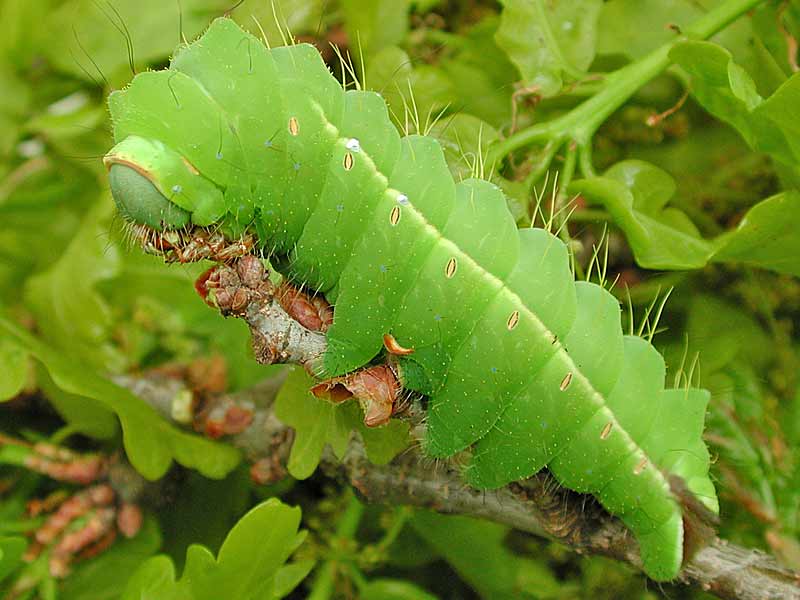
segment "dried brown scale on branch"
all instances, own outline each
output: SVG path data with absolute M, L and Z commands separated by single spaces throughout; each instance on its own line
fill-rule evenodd
M 277 364 L 288 363 L 301 365 L 313 376 L 318 372 L 327 344 L 324 334 L 333 322 L 334 310 L 322 295 L 308 293 L 288 282 L 282 282 L 278 287 L 270 281 L 269 274 L 259 259 L 252 254 L 254 243 L 252 236 L 246 236 L 240 241 L 231 241 L 219 232 L 211 233 L 202 228 L 160 232 L 143 225 L 131 225 L 132 236 L 149 252 L 163 256 L 166 262 L 190 262 L 206 258 L 222 262 L 200 275 L 194 285 L 197 292 L 208 305 L 219 310 L 222 315 L 243 318 L 250 327 L 255 358 L 261 364 Z M 364 424 L 372 428 L 386 424 L 395 410 L 395 403 L 403 390 L 395 368 L 388 363 L 384 365 L 367 367 L 342 377 L 322 382 L 313 389 L 316 396 L 339 402 L 354 396 L 360 401 L 365 413 Z M 246 411 L 235 410 L 204 420 L 204 432 L 214 438 L 239 432 L 249 424 L 250 417 Z M 389 353 L 408 354 L 414 351 L 398 345 L 388 333 L 384 340 Z
M 364 423 L 367 427 L 375 427 L 385 425 L 394 413 L 396 402 L 402 391 L 402 386 L 397 375 L 395 367 L 390 364 L 385 364 L 367 367 L 341 377 L 336 377 L 322 382 L 312 387 L 311 391 L 316 397 L 328 399 L 336 403 L 345 401 L 354 396 L 360 403 L 365 414 Z
M 326 332 L 333 321 L 333 309 L 327 301 L 320 296 L 311 296 L 288 282 L 283 282 L 279 287 L 276 294 L 281 305 L 292 318 L 311 331 Z
M 238 406 L 231 406 L 225 412 L 220 419 L 212 419 L 210 418 L 205 421 L 205 435 L 214 439 L 227 435 L 231 435 L 242 432 L 252 423 L 253 417 L 252 411 Z

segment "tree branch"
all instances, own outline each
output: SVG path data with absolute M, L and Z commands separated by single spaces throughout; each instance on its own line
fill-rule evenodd
M 563 543 L 579 553 L 604 555 L 642 569 L 637 542 L 621 521 L 606 513 L 593 497 L 576 493 L 560 486 L 546 471 L 494 491 L 477 490 L 465 484 L 457 465 L 448 461 L 431 470 L 419 448 L 411 448 L 383 467 L 369 463 L 361 438 L 355 433 L 341 462 L 330 451 L 323 454 L 320 467 L 326 474 L 348 482 L 365 501 L 424 507 L 441 512 L 484 518 Z M 117 382 L 133 390 L 166 417 L 187 424 L 216 437 L 227 434 L 227 441 L 240 448 L 254 465 L 250 473 L 259 482 L 274 482 L 288 475 L 286 468 L 294 432 L 276 417 L 271 409 L 282 379 L 272 379 L 250 390 L 234 394 L 212 396 L 191 404 L 193 411 L 187 416 L 185 394 L 179 393 L 175 380 L 162 375 L 145 380 L 118 376 Z M 197 291 L 224 314 L 245 319 L 251 330 L 256 358 L 263 363 L 298 362 L 311 371 L 326 349 L 325 334 L 307 329 L 297 321 L 307 318 L 308 310 L 285 309 L 259 260 L 246 256 L 234 266 L 219 265 L 202 278 Z M 800 575 L 778 565 L 774 557 L 715 538 L 688 561 L 678 578 L 682 582 L 730 600 L 800 599 Z M 412 410 L 410 419 L 421 428 L 420 415 Z M 307 308 L 316 299 L 308 297 L 301 304 Z
M 577 494 L 561 487 L 546 471 L 494 491 L 478 490 L 465 485 L 457 467 L 446 463 L 432 470 L 418 449 L 410 449 L 384 467 L 369 463 L 362 441 L 354 434 L 347 452 L 340 462 L 329 452 L 324 453 L 320 467 L 326 474 L 349 483 L 364 501 L 422 507 L 440 512 L 489 519 L 535 535 L 561 542 L 579 553 L 605 555 L 640 569 L 641 565 L 636 541 L 621 522 L 605 512 L 591 496 Z M 762 552 L 741 547 L 716 538 L 710 545 L 700 550 L 684 567 L 678 581 L 731 600 L 800 599 L 800 575 L 778 565 L 774 558 Z M 293 438 L 291 430 L 273 415 L 272 404 L 283 380 L 279 377 L 237 394 L 222 395 L 211 400 L 195 418 L 195 428 L 203 429 L 203 419 L 217 419 L 234 406 L 252 412 L 253 418 L 247 428 L 225 439 L 242 450 L 250 461 L 262 467 L 258 479 L 264 480 L 263 466 L 268 465 L 266 481 L 275 481 L 286 475 L 285 467 Z M 117 382 L 134 391 L 164 415 L 172 418 L 171 402 L 180 397 L 180 383 L 161 375 L 144 379 L 126 376 L 116 378 Z

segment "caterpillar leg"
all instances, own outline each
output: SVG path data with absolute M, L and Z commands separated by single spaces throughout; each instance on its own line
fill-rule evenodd
M 205 228 L 196 226 L 189 229 L 157 231 L 145 225 L 131 225 L 131 235 L 148 253 L 162 256 L 166 262 L 187 263 L 207 259 L 219 262 L 228 262 L 250 254 L 254 246 L 254 238 L 249 233 L 236 240 L 227 239 L 220 231 L 213 232 Z
M 378 427 L 387 423 L 394 411 L 396 401 L 402 388 L 396 373 L 390 364 L 364 367 L 345 376 L 333 378 L 322 382 L 314 386 L 311 391 L 316 397 L 327 399 L 336 403 L 342 402 L 352 397 L 357 399 L 365 412 L 364 423 L 367 427 Z

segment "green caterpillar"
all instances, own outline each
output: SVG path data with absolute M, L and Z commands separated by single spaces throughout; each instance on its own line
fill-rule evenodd
M 622 334 L 618 301 L 599 285 L 573 281 L 565 245 L 543 229 L 517 229 L 500 189 L 478 178 L 454 183 L 437 141 L 422 135 L 399 136 L 378 93 L 343 90 L 310 44 L 269 49 L 229 19 L 217 19 L 200 39 L 178 49 L 167 70 L 138 74 L 128 88 L 109 97 L 116 146 L 106 155 L 115 201 L 130 220 L 161 232 L 208 225 L 231 240 L 255 235 L 265 253 L 285 265 L 285 275 L 325 294 L 335 309 L 321 376 L 334 377 L 365 366 L 381 352 L 384 333 L 415 352 L 400 359 L 404 386 L 429 396 L 427 452 L 443 458 L 465 450 L 472 455 L 464 476 L 478 488 L 495 488 L 547 468 L 565 487 L 594 494 L 611 513 L 618 515 L 637 536 L 646 573 L 659 581 L 676 577 L 684 552 L 683 505 L 670 480 L 678 477 L 707 506 L 716 511 L 715 491 L 708 477 L 708 453 L 701 439 L 707 392 L 695 389 L 664 389 L 665 367 L 661 355 L 644 339 Z

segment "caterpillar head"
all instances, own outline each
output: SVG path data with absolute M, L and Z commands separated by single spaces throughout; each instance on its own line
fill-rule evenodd
M 167 261 L 190 262 L 206 258 L 221 261 L 229 260 L 249 253 L 253 246 L 253 237 L 240 232 L 235 235 L 222 223 L 223 192 L 184 158 L 159 141 L 130 135 L 113 148 L 103 159 L 108 170 L 111 192 L 120 214 L 130 223 L 133 235 L 147 251 L 164 256 Z

